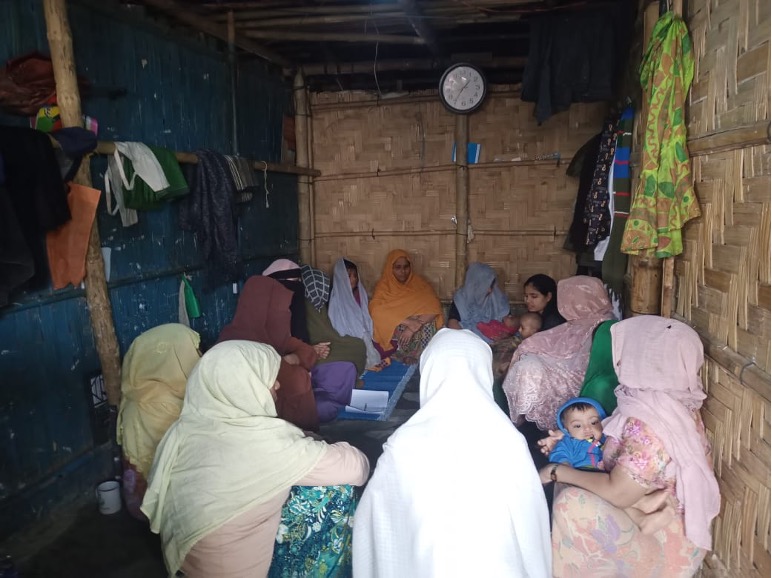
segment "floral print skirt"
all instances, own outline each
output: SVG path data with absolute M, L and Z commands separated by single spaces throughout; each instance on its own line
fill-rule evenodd
M 268 577 L 273 578 L 298 578 L 310 576 L 322 578 L 343 578 L 351 576 L 351 550 L 354 512 L 358 501 L 352 485 L 337 486 L 294 486 L 282 510 L 280 526 L 277 533 L 272 562 Z
M 668 526 L 650 535 L 643 535 L 636 524 L 624 512 L 592 493 L 575 487 L 560 485 L 555 488 L 556 496 L 553 508 L 552 542 L 553 562 L 553 577 L 558 578 L 616 577 L 635 578 L 685 578 L 693 576 L 699 568 L 706 552 L 694 546 L 685 536 L 682 514 L 676 516 Z
M 406 365 L 413 365 L 419 362 L 421 354 L 437 331 L 436 326 L 433 320 L 422 325 L 421 329 L 415 332 L 409 342 L 405 346 L 399 345 L 392 357 L 397 361 Z M 392 343 L 399 343 L 399 339 L 402 333 L 408 326 L 401 324 L 396 328 L 392 337 Z M 410 319 L 417 319 L 416 315 Z

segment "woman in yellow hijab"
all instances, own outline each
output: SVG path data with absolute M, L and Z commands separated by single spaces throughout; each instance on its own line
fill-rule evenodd
M 117 423 L 117 440 L 123 451 L 123 493 L 127 508 L 134 517 L 145 520 L 145 516 L 139 510 L 147 485 L 146 480 L 151 468 L 157 446 L 168 429 L 178 418 L 182 409 L 187 380 L 200 357 L 199 347 L 200 339 L 199 334 L 184 325 L 174 323 L 161 325 L 144 332 L 134 340 L 124 358 L 122 369 L 122 394 Z
M 374 339 L 384 359 L 392 355 L 396 360 L 406 364 L 413 364 L 417 363 L 421 353 L 436 332 L 444 323 L 441 305 L 434 288 L 421 276 L 413 272 L 410 257 L 406 251 L 398 249 L 390 252 L 387 257 L 379 280 L 376 285 L 369 307 L 374 327 Z

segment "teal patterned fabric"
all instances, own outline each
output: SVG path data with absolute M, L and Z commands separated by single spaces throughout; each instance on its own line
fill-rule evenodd
M 353 530 L 353 517 L 357 502 L 353 485 L 337 486 L 294 486 L 282 510 L 281 522 L 277 533 L 272 564 L 268 576 L 272 578 L 299 578 L 311 576 L 321 578 L 346 578 L 351 576 L 351 549 Z

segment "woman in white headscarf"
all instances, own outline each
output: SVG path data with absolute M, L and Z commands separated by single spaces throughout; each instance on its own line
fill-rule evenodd
M 271 566 L 271 576 L 301 575 L 305 566 L 320 568 L 319 577 L 345 574 L 350 552 L 350 519 L 355 503 L 352 487 L 343 484 L 363 485 L 370 469 L 364 454 L 345 443 L 329 445 L 306 436 L 302 430 L 277 417 L 275 404 L 280 357 L 270 345 L 236 340 L 219 343 L 203 356 L 189 378 L 182 413 L 158 447 L 142 509 L 150 520 L 152 532 L 161 534 L 165 561 L 171 577 L 181 568 L 188 578 L 217 578 L 266 575 Z
M 420 410 L 389 438 L 357 511 L 354 535 L 354 575 L 358 577 L 400 578 L 440 576 L 551 577 L 549 522 L 545 497 L 525 439 L 495 404 L 492 394 L 491 350 L 485 342 L 467 330 L 440 329 L 421 356 Z

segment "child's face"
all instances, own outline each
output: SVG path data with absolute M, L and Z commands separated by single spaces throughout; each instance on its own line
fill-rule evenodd
M 358 287 L 359 279 L 357 270 L 351 269 L 347 269 L 348 276 L 350 284 L 352 291 Z
M 535 334 L 540 330 L 541 324 L 536 321 L 532 319 L 527 319 L 521 321 L 520 332 L 521 336 L 525 339 Z
M 581 410 L 577 409 L 569 410 L 564 418 L 564 425 L 572 438 L 577 439 L 590 439 L 601 440 L 603 428 L 597 409 L 591 408 L 592 409 Z

